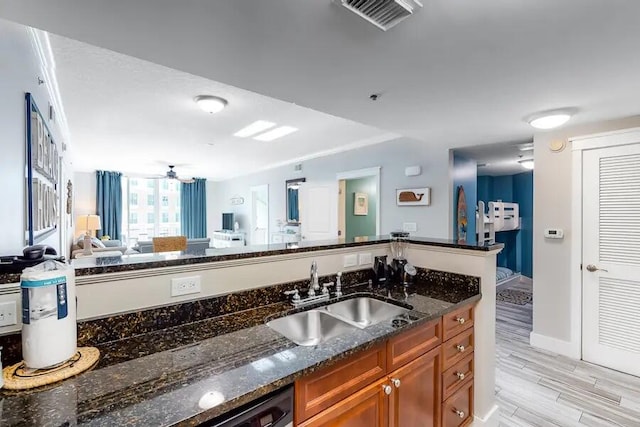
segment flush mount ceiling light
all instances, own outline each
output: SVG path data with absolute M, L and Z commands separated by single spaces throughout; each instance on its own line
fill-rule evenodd
M 275 126 L 276 126 L 276 123 L 271 122 L 263 120 L 258 120 L 249 125 L 245 127 L 233 134 L 235 136 L 244 138 L 252 136 L 262 132 Z
M 274 129 L 258 135 L 254 137 L 255 140 L 266 141 L 272 141 L 278 138 L 280 138 L 295 132 L 299 130 L 295 127 L 287 126 L 281 126 Z
M 228 103 L 225 99 L 219 97 L 206 95 L 200 95 L 194 99 L 197 105 L 204 111 L 208 113 L 213 114 L 217 113 L 224 109 Z
M 546 130 L 556 128 L 566 123 L 575 113 L 575 111 L 570 109 L 565 109 L 561 110 L 553 110 L 537 113 L 527 118 L 527 122 L 534 128 Z
M 527 160 L 522 160 L 518 161 L 522 167 L 526 168 L 524 169 L 533 170 L 534 168 L 534 161 L 531 159 Z

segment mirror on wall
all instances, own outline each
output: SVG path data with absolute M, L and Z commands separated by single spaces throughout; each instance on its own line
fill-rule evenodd
M 299 192 L 300 184 L 307 180 L 304 178 L 299 178 L 297 179 L 287 180 L 285 184 L 286 188 L 286 216 L 288 225 L 300 225 L 299 197 Z

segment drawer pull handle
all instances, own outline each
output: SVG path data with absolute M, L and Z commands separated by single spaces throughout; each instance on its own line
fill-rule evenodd
M 461 411 L 458 410 L 454 408 L 453 410 L 457 415 L 460 419 L 465 418 L 465 412 Z
M 401 384 L 401 380 L 396 378 L 392 378 L 391 381 L 395 388 L 399 388 Z
M 455 374 L 458 378 L 461 381 L 465 379 L 465 374 L 461 372 L 456 372 Z
M 382 385 L 383 390 L 386 395 L 390 395 L 392 392 L 392 387 L 389 385 Z
M 465 351 L 465 346 L 460 344 L 459 343 L 456 347 L 458 351 L 459 352 L 461 353 Z
M 456 321 L 461 325 L 463 325 L 465 323 L 465 319 L 461 317 L 458 317 L 457 319 L 456 317 Z

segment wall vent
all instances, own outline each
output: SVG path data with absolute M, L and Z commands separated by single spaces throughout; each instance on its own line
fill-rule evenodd
M 298 163 L 300 164 L 295 164 L 294 167 L 294 171 L 297 172 L 301 172 L 302 170 L 302 163 Z
M 337 3 L 360 16 L 384 31 L 388 30 L 414 13 L 418 7 L 422 7 L 421 1 L 415 0 L 333 0 Z

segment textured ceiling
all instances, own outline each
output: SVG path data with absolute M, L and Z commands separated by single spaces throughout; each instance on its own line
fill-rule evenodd
M 78 170 L 106 169 L 141 175 L 165 173 L 168 164 L 176 164 L 180 176 L 198 176 L 218 180 L 249 173 L 275 165 L 320 155 L 326 151 L 342 150 L 392 139 L 395 135 L 367 126 L 199 77 L 135 58 L 51 34 L 50 39 L 56 63 L 56 70 L 73 143 L 74 167 Z M 234 137 L 233 133 L 259 119 L 299 128 L 298 132 L 270 142 Z M 230 101 L 228 107 L 218 114 L 210 115 L 200 110 L 192 99 L 199 94 L 218 95 Z
M 236 0 L 198 1 L 138 0 L 134 2 L 90 0 L 27 0 L 17 1 L 0 0 L 0 16 L 252 91 L 423 140 L 426 144 L 453 147 L 530 139 L 533 132 L 522 118 L 541 110 L 571 106 L 581 110 L 571 123 L 577 124 L 640 114 L 640 55 L 636 54 L 640 37 L 640 0 L 426 0 L 422 11 L 385 33 L 328 0 Z M 372 104 L 368 98 L 375 91 L 383 95 Z

